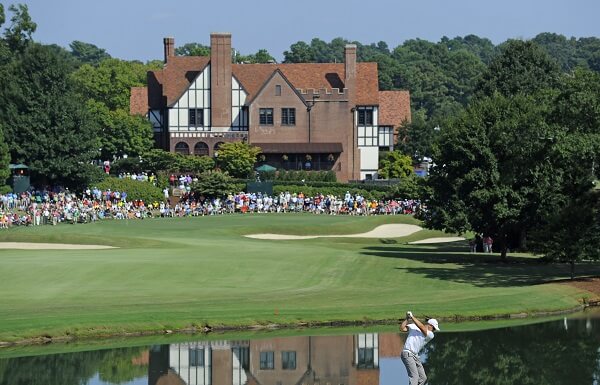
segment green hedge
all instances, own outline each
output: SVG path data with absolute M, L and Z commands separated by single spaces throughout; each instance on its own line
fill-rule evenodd
M 143 171 L 152 172 L 156 174 L 160 172 L 201 174 L 200 173 L 213 169 L 215 165 L 214 159 L 207 156 L 182 155 L 158 149 L 153 149 L 144 154 L 140 157 L 132 157 L 119 159 L 113 162 L 111 166 L 111 173 L 116 174 L 130 172 L 138 173 Z
M 96 187 L 104 191 L 109 189 L 112 191 L 126 192 L 128 201 L 136 200 L 140 199 L 147 203 L 149 202 L 162 201 L 164 196 L 161 189 L 148 182 L 138 181 L 127 179 L 121 179 L 113 177 L 109 177 L 97 184 Z
M 302 180 L 307 181 L 336 182 L 336 175 L 334 171 L 315 171 L 293 170 L 279 170 L 275 171 L 264 171 L 259 173 L 261 180 L 266 181 L 290 181 L 297 182 Z

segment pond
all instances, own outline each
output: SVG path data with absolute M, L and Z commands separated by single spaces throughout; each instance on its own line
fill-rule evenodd
M 400 359 L 404 335 L 396 333 L 380 333 L 366 331 L 362 333 L 328 336 L 304 336 L 231 340 L 219 339 L 204 340 L 59 354 L 50 354 L 0 359 L 0 385 L 104 385 L 111 384 L 134 385 L 251 385 L 255 384 L 290 385 L 304 384 L 335 385 L 376 385 L 407 384 L 406 371 Z M 600 376 L 600 318 L 572 318 L 529 325 L 471 332 L 440 332 L 426 348 L 422 356 L 431 385 L 506 384 L 597 384 Z M 10 351 L 18 356 L 19 350 Z

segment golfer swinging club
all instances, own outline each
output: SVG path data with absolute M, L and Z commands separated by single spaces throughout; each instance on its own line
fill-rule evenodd
M 408 333 L 403 350 L 401 354 L 401 358 L 407 370 L 409 381 L 409 385 L 422 385 L 426 383 L 427 379 L 424 369 L 419 357 L 419 352 L 428 342 L 434 338 L 433 330 L 439 331 L 438 323 L 436 319 L 429 319 L 425 325 L 413 316 L 412 312 L 408 311 L 405 318 L 400 327 L 401 331 Z

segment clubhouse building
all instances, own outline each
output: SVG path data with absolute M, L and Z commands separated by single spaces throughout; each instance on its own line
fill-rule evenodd
M 148 355 L 148 385 L 335 385 L 378 385 L 380 381 L 380 358 L 392 358 L 399 359 L 404 342 L 403 337 L 396 333 L 384 334 L 371 333 L 346 336 L 306 336 L 252 340 L 220 341 L 200 341 L 153 346 Z
M 410 120 L 410 104 L 408 91 L 380 91 L 378 87 L 378 74 L 377 63 L 357 63 L 357 45 L 345 45 L 345 63 L 259 64 L 233 64 L 231 37 L 230 33 L 212 33 L 211 38 L 211 57 L 176 56 L 174 38 L 164 38 L 164 69 L 156 71 L 148 71 L 148 87 L 133 87 L 131 94 L 131 113 L 147 116 L 153 125 L 157 147 L 181 154 L 218 156 L 218 147 L 224 142 L 245 141 L 262 149 L 261 162 L 280 169 L 307 170 L 334 170 L 339 181 L 377 178 L 379 151 L 393 148 L 400 124 Z

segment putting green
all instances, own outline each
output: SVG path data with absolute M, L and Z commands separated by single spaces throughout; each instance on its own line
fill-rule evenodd
M 118 248 L 102 250 L 0 250 L 1 279 L 0 284 L 0 341 L 13 341 L 41 335 L 60 336 L 68 335 L 87 336 L 182 328 L 207 324 L 231 326 L 312 321 L 395 319 L 411 309 L 415 314 L 443 317 L 503 314 L 572 308 L 585 293 L 566 285 L 537 284 L 568 276 L 568 267 L 560 265 L 541 265 L 526 257 L 513 264 L 489 263 L 498 256 L 469 254 L 465 244 L 409 245 L 405 243 L 445 235 L 439 232 L 423 230 L 403 238 L 322 238 L 297 241 L 274 241 L 250 239 L 243 235 L 262 233 L 305 235 L 362 234 L 384 224 L 420 224 L 412 218 L 403 216 L 358 217 L 291 214 L 264 214 L 122 221 L 106 221 L 84 225 L 67 225 L 12 229 L 0 233 L 0 242 L 35 242 L 106 245 Z M 589 266 L 597 275 L 597 265 Z

